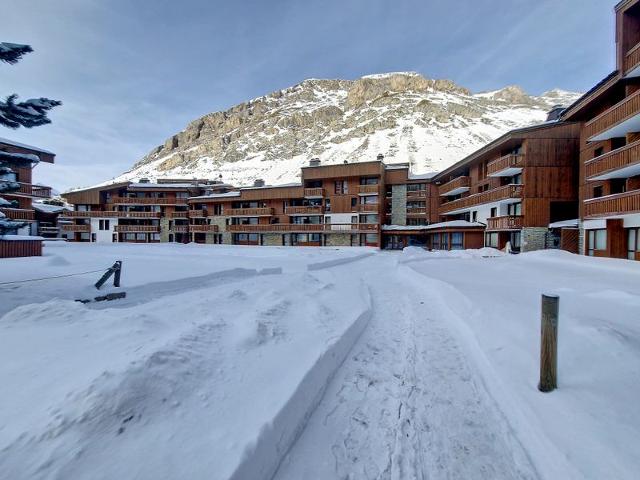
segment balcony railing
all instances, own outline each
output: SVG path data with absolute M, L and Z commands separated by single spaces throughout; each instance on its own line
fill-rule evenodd
M 189 211 L 174 211 L 176 212 L 171 212 L 169 216 L 172 218 L 188 218 L 189 216 Z
M 507 170 L 514 169 L 521 169 L 524 165 L 524 154 L 509 154 L 504 156 L 503 156 L 496 160 L 492 161 L 487 164 L 487 176 L 499 176 L 500 172 Z
M 624 68 L 626 74 L 631 70 L 640 65 L 640 42 L 631 49 L 627 52 L 624 63 Z
M 70 212 L 65 212 L 59 215 L 62 217 L 79 218 L 159 218 L 162 214 L 159 212 L 137 212 L 115 211 L 74 211 Z
M 376 185 L 359 185 L 358 188 L 358 193 L 361 194 L 378 194 L 379 190 L 379 185 L 375 184 Z
M 324 189 L 322 188 L 305 188 L 304 191 L 304 196 L 307 198 L 312 198 L 323 197 L 324 195 Z
M 160 227 L 151 225 L 115 225 L 115 231 L 123 233 L 127 232 L 148 233 L 160 233 Z
M 218 225 L 212 225 L 206 224 L 208 225 L 190 225 L 188 229 L 192 232 L 199 233 L 214 232 L 218 232 Z
M 62 231 L 69 232 L 74 232 L 87 233 L 91 231 L 91 226 L 89 225 L 79 225 L 69 224 L 65 224 L 61 226 L 62 230 Z
M 640 89 L 631 95 L 585 124 L 584 129 L 585 135 L 587 139 L 591 138 L 628 119 L 635 115 L 640 114 Z
M 189 231 L 189 227 L 186 225 L 173 225 L 170 230 L 175 233 L 188 233 Z
M 414 191 L 407 190 L 406 193 L 407 198 L 426 198 L 427 194 L 427 190 L 412 190 Z
M 378 224 L 364 224 L 360 223 L 358 224 L 274 224 L 240 225 L 231 225 L 227 227 L 230 232 L 241 232 L 245 233 L 262 232 L 322 232 L 326 233 L 339 232 L 378 231 Z
M 455 211 L 483 204 L 488 203 L 511 199 L 517 199 L 522 197 L 524 184 L 510 184 L 483 192 L 471 195 L 442 204 L 439 209 L 439 213 L 442 215 Z
M 45 198 L 51 198 L 51 187 L 44 186 L 38 185 L 34 185 L 30 183 L 15 182 L 19 184 L 19 189 L 15 191 L 11 192 L 6 192 L 6 194 L 23 195 L 32 197 Z
M 640 163 L 640 141 L 635 142 L 585 162 L 585 175 L 588 181 L 594 177 L 598 177 L 632 165 Z
M 207 216 L 207 210 L 203 209 L 198 209 L 194 210 L 189 210 L 188 215 L 189 218 L 202 218 Z
M 357 206 L 357 211 L 363 213 L 377 213 L 379 209 L 379 204 L 360 204 L 358 205 Z
M 318 215 L 323 213 L 323 206 L 287 206 L 285 209 L 285 214 L 290 215 Z
M 633 191 L 605 196 L 592 199 L 588 199 L 584 201 L 584 217 L 596 217 L 640 212 L 640 190 L 633 190 Z
M 113 204 L 128 204 L 151 205 L 164 205 L 187 204 L 187 198 L 173 198 L 157 197 L 120 197 L 116 196 L 108 199 L 108 203 Z
M 224 214 L 228 216 L 273 216 L 273 208 L 237 208 L 225 210 Z
M 445 196 L 447 195 L 460 193 L 469 189 L 470 185 L 470 180 L 468 176 L 460 176 L 444 184 L 439 186 L 439 192 L 440 196 Z M 455 193 L 449 193 L 453 191 Z
M 0 213 L 3 213 L 7 217 L 12 220 L 34 220 L 35 216 L 34 215 L 34 210 L 25 209 L 5 208 L 0 208 Z
M 506 216 L 492 217 L 487 219 L 487 230 L 515 230 L 523 228 L 523 216 L 519 215 L 514 216 Z
M 415 207 L 413 208 L 407 208 L 406 213 L 408 215 L 426 215 L 427 211 L 426 207 Z

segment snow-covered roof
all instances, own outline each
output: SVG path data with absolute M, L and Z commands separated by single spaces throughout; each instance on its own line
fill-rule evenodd
M 241 187 L 241 190 L 251 190 L 264 189 L 279 188 L 296 187 L 300 187 L 303 185 L 300 183 L 294 182 L 296 183 L 292 183 L 273 185 L 256 186 L 246 187 Z
M 36 147 L 11 140 L 1 137 L 0 138 L 0 143 L 28 149 L 48 154 L 55 155 L 53 152 L 37 147 Z
M 550 223 L 548 227 L 552 229 L 557 228 L 577 228 L 579 225 L 579 220 L 577 219 L 570 219 L 572 220 L 567 220 Z
M 423 230 L 427 229 L 427 226 L 423 225 L 417 226 L 419 225 L 383 225 L 381 230 L 390 231 L 398 231 L 403 230 L 401 231 L 412 230 Z
M 42 203 L 33 203 L 32 206 L 35 210 L 45 213 L 60 213 L 66 210 L 71 211 L 72 209 L 67 207 Z
M 38 163 L 40 160 L 38 156 L 34 154 L 28 154 L 8 152 L 0 151 L 0 157 L 7 158 L 11 160 L 21 161 L 25 161 L 33 163 Z
M 0 240 L 5 241 L 24 241 L 26 240 L 31 241 L 39 241 L 44 240 L 44 238 L 39 236 L 19 235 L 0 235 Z
M 445 228 L 462 228 L 485 227 L 484 223 L 470 222 L 463 220 L 454 220 L 452 221 L 443 222 L 427 225 L 418 226 L 400 225 L 383 225 L 381 229 L 388 231 L 417 230 L 415 231 L 426 230 L 431 230 Z
M 127 187 L 132 188 L 151 188 L 155 189 L 160 188 L 169 188 L 167 189 L 176 188 L 183 188 L 204 187 L 209 185 L 189 183 L 149 183 L 145 182 L 143 183 L 132 183 Z
M 239 197 L 241 192 L 237 191 L 231 191 L 233 192 L 229 192 L 216 194 L 203 195 L 203 196 L 190 197 L 190 200 L 207 199 L 220 198 L 235 197 Z
M 408 175 L 408 179 L 411 180 L 420 180 L 424 179 L 425 180 L 430 179 L 436 176 L 439 172 L 430 172 L 422 174 L 414 174 L 410 172 Z

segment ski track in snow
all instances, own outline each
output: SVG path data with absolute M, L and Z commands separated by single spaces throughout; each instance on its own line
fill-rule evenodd
M 493 401 L 476 379 L 456 341 L 445 323 L 429 315 L 428 294 L 400 281 L 394 258 L 390 256 L 388 266 L 368 277 L 385 280 L 371 283 L 374 311 L 370 324 L 335 377 L 299 439 L 285 458 L 274 478 L 280 480 L 307 478 L 352 480 L 367 479 L 411 480 L 434 479 L 533 479 L 537 476 L 526 455 Z

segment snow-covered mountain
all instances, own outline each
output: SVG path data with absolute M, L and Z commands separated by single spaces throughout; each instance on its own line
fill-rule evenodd
M 555 105 L 572 103 L 580 94 L 561 90 L 552 90 L 540 96 L 530 96 L 517 86 L 510 86 L 496 91 L 474 94 L 448 80 L 432 80 L 411 72 L 368 75 L 357 80 L 334 80 L 312 79 L 235 106 L 226 111 L 208 114 L 192 122 L 181 132 L 169 138 L 116 180 L 125 180 L 143 177 L 180 177 L 217 178 L 220 174 L 225 181 L 242 186 L 260 178 L 271 184 L 295 181 L 299 176 L 300 169 L 311 157 L 318 157 L 325 163 L 359 162 L 375 159 L 377 154 L 384 153 L 386 162 L 410 162 L 415 173 L 441 170 L 509 130 L 545 121 L 547 112 Z

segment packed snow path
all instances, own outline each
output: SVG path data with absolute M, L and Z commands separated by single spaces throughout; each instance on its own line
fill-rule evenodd
M 367 479 L 423 479 L 456 478 L 493 479 L 538 478 L 521 446 L 457 344 L 445 323 L 429 313 L 429 294 L 412 282 L 408 267 L 397 266 L 397 256 L 389 255 L 383 260 L 369 261 L 368 277 L 372 295 L 374 315 L 368 327 L 330 384 L 321 403 L 313 414 L 300 438 L 283 461 L 275 478 L 279 480 L 292 480 L 304 478 Z

